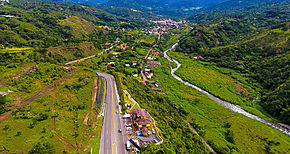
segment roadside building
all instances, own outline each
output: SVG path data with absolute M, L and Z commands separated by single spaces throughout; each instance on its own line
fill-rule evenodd
M 141 131 L 144 136 L 148 136 L 148 131 L 151 127 L 151 120 L 149 115 L 145 109 L 135 109 L 133 112 L 133 119 L 137 126 L 137 131 Z
M 146 67 L 145 72 L 150 72 L 150 69 L 147 69 Z
M 151 57 L 146 58 L 149 60 L 155 60 Z

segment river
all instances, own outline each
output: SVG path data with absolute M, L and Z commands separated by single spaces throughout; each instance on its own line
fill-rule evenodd
M 213 100 L 217 102 L 223 106 L 231 110 L 232 111 L 236 112 L 253 119 L 257 120 L 274 128 L 286 134 L 290 135 L 290 130 L 282 126 L 283 125 L 288 126 L 285 124 L 276 124 L 268 121 L 264 119 L 250 113 L 246 111 L 239 106 L 222 100 L 218 98 L 206 91 L 190 83 L 185 81 L 175 74 L 175 72 L 179 69 L 181 65 L 177 60 L 173 59 L 167 55 L 167 52 L 174 49 L 178 44 L 179 43 L 176 43 L 169 49 L 164 52 L 164 57 L 168 59 L 170 62 L 174 62 L 177 66 L 176 68 L 171 68 L 171 73 L 174 78 L 178 80 L 184 84 L 193 88 L 205 94 L 211 98 Z

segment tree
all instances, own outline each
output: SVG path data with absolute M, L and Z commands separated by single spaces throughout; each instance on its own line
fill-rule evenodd
M 55 148 L 51 144 L 47 142 L 43 143 L 38 142 L 33 148 L 30 152 L 29 150 L 29 154 L 51 154 L 55 153 Z
M 0 105 L 5 105 L 6 103 L 6 96 L 4 96 L 0 95 Z

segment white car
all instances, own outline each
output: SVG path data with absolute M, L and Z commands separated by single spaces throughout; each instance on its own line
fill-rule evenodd
M 153 129 L 152 128 L 152 133 L 155 134 L 155 130 Z
M 125 123 L 126 127 L 131 127 L 133 125 L 131 124 L 126 124 Z
M 126 127 L 126 130 L 132 130 L 132 127 Z
M 156 144 L 158 142 L 155 138 L 154 141 Z
M 148 130 L 148 134 L 151 135 L 152 134 L 150 130 Z

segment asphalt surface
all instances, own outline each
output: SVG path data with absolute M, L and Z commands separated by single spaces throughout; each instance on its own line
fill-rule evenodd
M 121 123 L 121 117 L 118 105 L 117 87 L 116 86 L 115 80 L 113 76 L 105 73 L 97 72 L 99 76 L 100 76 L 104 77 L 106 81 L 105 86 L 105 96 L 103 108 L 104 108 L 104 118 L 103 125 L 101 133 L 100 145 L 100 149 L 99 153 L 102 154 L 126 154 L 126 149 L 125 145 L 127 136 L 124 132 L 125 132 L 124 124 Z M 122 133 L 119 132 L 119 129 L 122 129 Z M 118 110 L 118 113 L 115 112 Z

